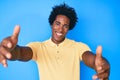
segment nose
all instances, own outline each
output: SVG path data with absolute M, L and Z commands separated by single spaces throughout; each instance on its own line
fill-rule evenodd
M 59 28 L 59 32 L 62 32 L 63 31 L 63 27 L 62 24 Z

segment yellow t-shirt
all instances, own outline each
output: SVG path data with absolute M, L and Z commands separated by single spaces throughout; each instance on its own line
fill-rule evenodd
M 81 57 L 84 52 L 90 50 L 90 48 L 85 44 L 80 42 L 76 42 L 72 40 L 70 40 L 66 38 L 63 42 L 58 45 L 57 45 L 50 40 L 52 39 L 47 40 L 43 42 L 33 42 L 27 45 L 32 48 L 33 53 L 33 57 L 32 59 L 36 61 L 38 66 L 39 72 L 40 80 L 79 80 L 80 72 L 80 60 L 82 60 L 82 57 Z

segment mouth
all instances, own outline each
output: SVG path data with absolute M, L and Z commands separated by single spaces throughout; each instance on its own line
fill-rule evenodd
M 63 33 L 57 32 L 56 31 L 56 35 L 59 37 L 63 36 Z

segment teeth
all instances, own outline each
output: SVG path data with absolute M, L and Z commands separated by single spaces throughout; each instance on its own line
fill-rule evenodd
M 63 34 L 61 33 L 55 33 L 60 36 Z

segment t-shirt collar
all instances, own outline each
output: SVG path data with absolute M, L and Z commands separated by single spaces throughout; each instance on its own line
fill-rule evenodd
M 48 40 L 48 44 L 54 47 L 60 46 L 64 46 L 67 42 L 67 38 L 63 39 L 65 40 L 61 42 L 62 43 L 57 44 L 52 41 L 51 38 Z

